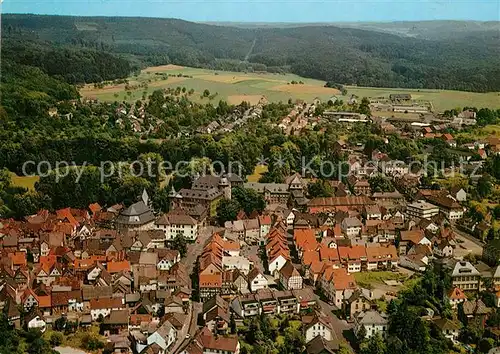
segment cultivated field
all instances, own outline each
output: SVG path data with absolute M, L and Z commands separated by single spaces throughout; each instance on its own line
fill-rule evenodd
M 251 73 L 218 71 L 185 67 L 174 65 L 165 65 L 145 69 L 137 76 L 129 77 L 130 94 L 125 91 L 125 84 L 113 85 L 95 89 L 93 85 L 88 85 L 81 89 L 82 96 L 88 98 L 96 98 L 103 101 L 120 101 L 124 100 L 132 102 L 141 98 L 144 92 L 150 94 L 157 89 L 185 87 L 186 91 L 195 90 L 189 98 L 195 101 L 215 104 L 222 99 L 232 104 L 238 104 L 242 101 L 257 103 L 263 96 L 269 101 L 273 102 L 302 99 L 310 102 L 317 97 L 325 101 L 334 95 L 339 96 L 338 90 L 324 87 L 325 82 L 320 80 L 308 79 L 292 74 Z M 409 92 L 417 100 L 431 101 L 436 111 L 467 106 L 500 108 L 500 93 L 490 93 L 484 94 L 455 91 L 421 90 L 374 88 L 368 88 L 349 86 L 347 96 L 342 99 L 347 100 L 352 93 L 360 97 L 387 97 L 392 93 Z M 211 98 L 201 97 L 205 89 L 209 90 Z M 303 83 L 291 85 L 292 81 Z
M 419 90 L 415 89 L 402 89 L 380 88 L 363 87 L 347 86 L 348 93 L 352 93 L 360 97 L 387 97 L 393 93 L 410 93 L 413 99 L 432 102 L 435 111 L 438 112 L 459 107 L 462 108 L 468 106 L 472 106 L 480 108 L 485 107 L 498 109 L 500 106 L 500 92 L 482 93 L 466 92 L 462 91 L 440 90 L 423 89 Z

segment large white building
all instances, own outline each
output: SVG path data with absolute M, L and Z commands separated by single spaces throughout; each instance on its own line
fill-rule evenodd
M 411 217 L 415 217 L 423 219 L 429 219 L 438 214 L 439 212 L 439 207 L 424 201 L 420 200 L 407 205 L 406 213 Z
M 365 338 L 369 338 L 378 333 L 383 337 L 386 335 L 388 327 L 388 319 L 384 316 L 378 312 L 374 310 L 371 310 L 359 313 L 357 317 L 355 317 L 355 326 L 354 330 L 357 337 L 363 326 L 366 332 Z
M 181 210 L 175 210 L 163 215 L 155 221 L 155 228 L 161 230 L 165 233 L 165 241 L 172 241 L 179 235 L 183 236 L 187 240 L 193 241 L 197 239 L 199 230 L 198 226 L 198 222 L 193 218 Z

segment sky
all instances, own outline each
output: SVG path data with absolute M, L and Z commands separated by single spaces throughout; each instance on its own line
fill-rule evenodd
M 500 0 L 443 0 L 439 1 L 423 0 L 204 0 L 38 0 L 2 0 L 2 13 L 26 13 L 89 16 L 132 16 L 177 18 L 193 21 L 270 22 L 286 22 L 301 23 L 317 22 L 388 21 L 433 20 L 444 19 L 492 21 L 500 21 Z

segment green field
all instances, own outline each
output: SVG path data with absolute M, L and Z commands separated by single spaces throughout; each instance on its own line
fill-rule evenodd
M 352 273 L 355 279 L 357 284 L 362 287 L 371 288 L 375 284 L 383 284 L 387 280 L 403 281 L 407 278 L 404 274 L 387 271 L 376 271 L 371 272 L 360 272 Z
M 22 187 L 27 189 L 30 190 L 34 190 L 35 188 L 35 183 L 40 180 L 39 176 L 17 176 L 15 173 L 11 173 L 11 180 L 13 185 L 18 187 Z
M 216 104 L 221 98 L 233 104 L 238 104 L 245 100 L 255 104 L 264 96 L 269 101 L 277 102 L 281 101 L 285 102 L 289 99 L 302 99 L 310 101 L 317 97 L 324 100 L 339 94 L 338 90 L 324 87 L 324 81 L 303 78 L 292 74 L 248 73 L 215 71 L 211 70 L 172 66 L 145 68 L 138 77 L 129 77 L 130 86 L 141 84 L 148 82 L 147 90 L 142 87 L 132 90 L 130 95 L 126 94 L 125 85 L 107 86 L 101 89 L 94 89 L 93 85 L 88 85 L 80 91 L 83 97 L 96 98 L 102 101 L 124 101 L 133 102 L 141 98 L 143 92 L 147 91 L 149 94 L 158 89 L 185 87 L 188 92 L 191 88 L 196 92 L 190 97 L 193 101 L 202 102 L 211 102 L 208 98 L 200 97 L 206 88 L 213 94 L 218 93 L 212 100 Z M 161 73 L 171 75 L 166 79 L 157 73 Z M 293 81 L 302 81 L 304 84 L 289 84 Z M 173 77 L 178 74 L 192 77 Z
M 500 108 L 500 92 L 480 93 L 459 91 L 443 90 L 421 89 L 401 89 L 381 88 L 359 87 L 349 86 L 347 89 L 349 93 L 353 93 L 360 97 L 387 97 L 392 93 L 410 93 L 415 100 L 431 101 L 435 112 L 441 112 L 445 110 L 460 107 L 472 106 L 480 108 L 487 107 L 496 109 Z
M 80 91 L 83 97 L 96 98 L 102 101 L 126 101 L 133 102 L 141 98 L 144 91 L 149 94 L 158 89 L 185 87 L 188 92 L 192 88 L 195 92 L 190 97 L 193 101 L 217 103 L 221 98 L 232 104 L 238 104 L 242 101 L 247 101 L 253 104 L 257 103 L 263 96 L 269 101 L 274 102 L 301 99 L 310 102 L 316 97 L 325 101 L 334 95 L 339 96 L 338 90 L 323 87 L 326 82 L 312 79 L 308 79 L 292 74 L 250 73 L 217 71 L 169 65 L 144 69 L 138 76 L 130 77 L 129 82 L 131 86 L 148 85 L 147 90 L 143 87 L 132 88 L 129 96 L 125 90 L 124 84 L 95 89 L 92 85 L 87 85 Z M 407 92 L 412 94 L 415 99 L 425 101 L 431 101 L 435 111 L 442 111 L 458 107 L 471 106 L 481 107 L 500 108 L 500 93 L 477 93 L 454 91 L 377 88 L 368 88 L 353 86 L 348 86 L 348 97 L 343 97 L 344 101 L 352 94 L 362 97 L 388 97 L 389 94 Z M 212 100 L 200 97 L 205 89 L 209 90 L 211 95 L 218 93 Z M 292 81 L 303 82 L 303 84 L 291 84 Z M 191 77 L 175 77 L 180 74 Z

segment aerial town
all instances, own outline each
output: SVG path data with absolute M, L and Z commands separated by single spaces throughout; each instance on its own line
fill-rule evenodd
M 239 0 L 208 1 L 1 0 L 0 117 L 0 354 L 500 354 L 500 0 L 353 1 Z

